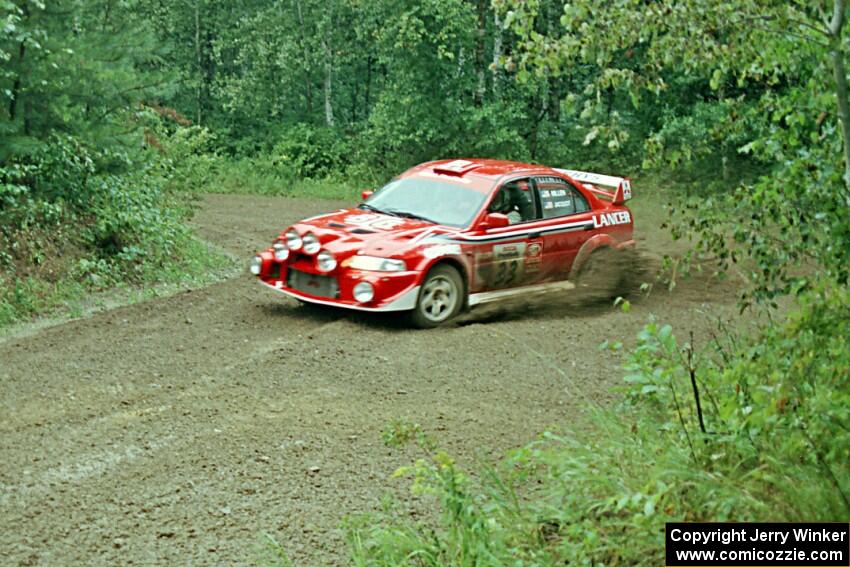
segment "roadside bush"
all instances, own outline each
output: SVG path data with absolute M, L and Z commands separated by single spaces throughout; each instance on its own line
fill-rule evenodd
M 207 183 L 211 170 L 203 163 L 208 157 L 203 148 L 208 134 L 196 128 L 190 132 L 179 131 L 164 140 L 174 152 L 170 155 L 152 151 L 134 155 L 114 149 L 101 151 L 93 150 L 76 138 L 56 135 L 32 153 L 0 166 L 0 325 L 50 309 L 73 297 L 79 297 L 84 288 L 99 289 L 125 282 L 159 281 L 160 275 L 171 272 L 175 265 L 189 261 L 188 253 L 201 253 L 184 222 L 191 213 L 189 194 L 181 189 L 190 177 L 195 183 Z M 175 177 L 184 180 L 179 184 L 170 183 Z
M 189 194 L 208 190 L 216 185 L 220 174 L 222 157 L 217 150 L 218 142 L 216 135 L 204 127 L 191 126 L 174 129 L 171 133 L 160 126 L 157 141 L 160 145 L 161 154 L 154 164 L 162 170 L 160 174 L 166 187 L 172 192 Z
M 271 155 L 275 167 L 280 169 L 296 180 L 306 178 L 312 179 L 328 177 L 338 173 L 350 164 L 351 152 L 350 137 L 332 128 L 319 128 L 304 124 L 297 124 L 285 131 L 272 150 Z
M 765 329 L 749 339 L 722 332 L 710 347 L 698 353 L 692 344 L 678 342 L 670 327 L 651 321 L 640 334 L 637 347 L 626 357 L 628 397 L 616 410 L 595 410 L 591 428 L 564 434 L 545 433 L 538 441 L 514 452 L 497 465 L 468 474 L 421 433 L 401 436 L 416 441 L 427 456 L 396 474 L 412 476 L 414 492 L 431 495 L 439 505 L 440 515 L 427 521 L 414 521 L 399 508 L 388 504 L 382 513 L 353 519 L 347 527 L 352 556 L 356 565 L 494 565 L 498 564 L 657 565 L 663 561 L 663 526 L 665 521 L 837 521 L 850 515 L 850 353 L 850 294 L 847 289 L 823 284 L 802 296 L 800 306 L 783 325 Z

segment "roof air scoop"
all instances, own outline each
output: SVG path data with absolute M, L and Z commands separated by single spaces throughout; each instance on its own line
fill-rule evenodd
M 460 177 L 474 169 L 480 167 L 480 164 L 472 161 L 464 160 L 456 160 L 441 164 L 434 167 L 434 172 L 440 174 L 451 175 Z

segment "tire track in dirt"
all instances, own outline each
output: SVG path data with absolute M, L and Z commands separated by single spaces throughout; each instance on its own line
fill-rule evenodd
M 348 515 L 375 510 L 384 491 L 406 494 L 406 481 L 388 478 L 397 467 L 410 462 L 414 450 L 391 451 L 381 444 L 381 431 L 393 418 L 415 421 L 438 436 L 443 447 L 467 462 L 525 443 L 550 426 L 578 424 L 587 406 L 612 400 L 621 381 L 618 358 L 597 346 L 608 337 L 629 343 L 651 312 L 704 338 L 713 325 L 702 313 L 723 316 L 733 312 L 734 289 L 702 279 L 683 283 L 672 295 L 657 292 L 645 299 L 635 298 L 629 315 L 605 305 L 539 303 L 480 313 L 453 327 L 431 331 L 409 331 L 394 318 L 304 307 L 262 288 L 246 274 L 205 288 L 110 311 L 3 341 L 0 348 L 0 546 L 10 564 L 250 564 L 255 562 L 259 535 L 267 531 L 285 545 L 296 564 L 346 564 L 341 521 Z M 202 237 L 247 261 L 255 249 L 266 245 L 290 221 L 344 205 L 325 201 L 235 196 L 207 196 L 195 222 Z M 650 240 L 650 252 L 659 254 L 668 243 Z

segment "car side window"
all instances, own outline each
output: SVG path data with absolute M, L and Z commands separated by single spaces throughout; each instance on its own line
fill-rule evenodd
M 581 193 L 562 179 L 555 177 L 537 177 L 535 181 L 541 206 L 543 218 L 551 218 L 585 212 L 590 210 L 587 200 Z
M 510 224 L 514 224 L 538 219 L 539 215 L 536 209 L 536 205 L 530 182 L 526 179 L 508 181 L 497 191 L 488 207 L 488 212 L 502 213 L 508 216 Z
M 570 187 L 570 190 L 573 194 L 576 210 L 575 212 L 578 213 L 586 212 L 590 211 L 590 207 L 587 200 L 579 191 L 572 187 Z

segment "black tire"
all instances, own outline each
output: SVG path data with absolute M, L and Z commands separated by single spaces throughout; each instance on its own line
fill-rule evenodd
M 416 306 L 410 313 L 410 320 L 413 325 L 419 328 L 433 328 L 446 323 L 455 317 L 461 310 L 465 302 L 465 290 L 462 277 L 454 267 L 446 264 L 440 264 L 431 269 L 425 278 L 419 292 Z
M 608 247 L 602 247 L 593 251 L 588 259 L 581 267 L 576 279 L 576 286 L 583 299 L 594 301 L 609 301 L 621 294 L 624 279 L 623 266 L 624 255 Z

